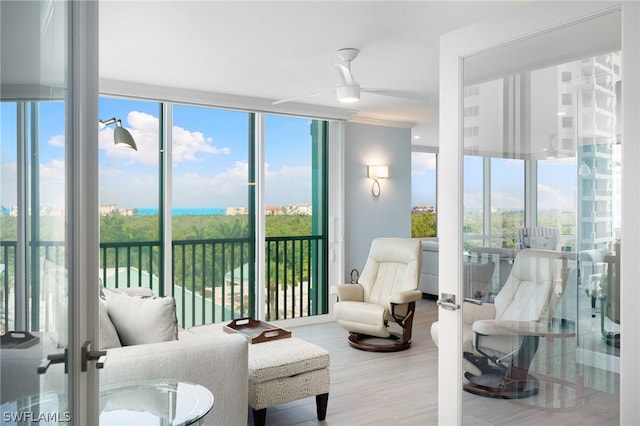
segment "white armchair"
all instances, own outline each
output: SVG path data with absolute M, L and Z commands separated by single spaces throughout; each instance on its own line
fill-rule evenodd
M 543 336 L 573 334 L 573 330 L 565 332 L 556 326 L 552 320 L 554 312 L 563 294 L 567 280 L 567 258 L 562 252 L 530 249 L 522 249 L 517 255 L 509 277 L 495 299 L 493 304 L 467 301 L 463 305 L 463 367 L 465 371 L 464 390 L 480 395 L 501 398 L 524 398 L 538 393 L 538 380 L 528 372 L 532 360 L 537 350 L 539 338 Z M 432 338 L 437 345 L 440 338 L 439 325 L 436 321 L 431 328 Z
M 352 347 L 365 350 L 387 352 L 404 350 L 409 348 L 411 341 L 412 326 L 415 309 L 415 301 L 421 299 L 422 293 L 418 288 L 422 257 L 421 241 L 407 238 L 377 238 L 372 243 L 368 259 L 357 283 L 337 285 L 331 288 L 332 293 L 338 295 L 338 302 L 335 307 L 335 317 L 337 322 L 349 331 L 349 341 Z M 389 332 L 389 321 L 401 326 L 402 334 Z

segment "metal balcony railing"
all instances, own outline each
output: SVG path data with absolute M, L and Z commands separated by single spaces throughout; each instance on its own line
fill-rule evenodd
M 267 320 L 289 319 L 326 313 L 327 299 L 326 282 L 326 239 L 321 236 L 301 236 L 297 237 L 270 237 L 266 239 L 265 268 L 265 280 L 256 279 L 254 241 L 250 238 L 234 238 L 173 241 L 171 275 L 167 280 L 164 276 L 160 242 L 100 243 L 100 279 L 106 288 L 148 287 L 158 296 L 173 296 L 176 300 L 177 319 L 180 326 L 186 328 L 196 325 L 218 322 L 249 316 L 256 316 L 256 289 L 259 282 L 265 282 L 264 310 Z M 45 260 L 57 268 L 57 274 L 64 270 L 64 243 L 60 242 L 39 243 L 38 251 L 33 251 L 30 272 L 27 277 L 27 288 L 25 305 L 22 310 L 29 313 L 31 331 L 46 331 L 55 322 L 54 301 L 60 296 L 49 294 L 55 287 L 46 283 L 50 277 L 43 266 Z M 0 331 L 13 329 L 17 311 L 15 289 L 17 265 L 16 260 L 17 242 L 1 241 L 0 246 Z

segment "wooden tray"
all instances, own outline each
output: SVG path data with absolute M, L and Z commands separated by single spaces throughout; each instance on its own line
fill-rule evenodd
M 224 330 L 228 332 L 235 332 L 245 335 L 251 344 L 266 342 L 291 337 L 291 331 L 277 327 L 265 322 L 256 320 L 252 318 L 242 318 L 240 319 L 236 319 L 225 325 Z
M 38 343 L 39 341 L 39 337 L 25 331 L 9 331 L 5 334 L 0 336 L 0 348 L 5 349 L 22 349 L 30 347 Z

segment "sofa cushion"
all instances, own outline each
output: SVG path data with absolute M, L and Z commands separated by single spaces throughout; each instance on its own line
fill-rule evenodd
M 175 301 L 172 297 L 143 297 L 131 296 L 115 291 L 106 291 L 107 311 L 119 335 L 121 342 L 124 346 L 176 340 L 178 332 Z
M 100 350 L 109 349 L 122 346 L 116 330 L 107 312 L 106 301 L 101 299 L 99 302 L 99 334 Z

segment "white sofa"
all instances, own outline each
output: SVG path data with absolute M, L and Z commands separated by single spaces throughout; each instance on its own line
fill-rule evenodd
M 214 397 L 213 409 L 204 417 L 202 425 L 247 425 L 248 410 L 248 342 L 242 335 L 224 333 L 221 327 L 203 335 L 187 330 L 178 329 L 175 319 L 175 307 L 171 298 L 159 298 L 147 301 L 149 305 L 159 304 L 161 309 L 173 308 L 168 311 L 160 311 L 159 315 L 167 318 L 161 319 L 147 308 L 141 309 L 131 309 L 131 305 L 120 303 L 120 311 L 129 312 L 132 318 L 123 325 L 123 313 L 113 309 L 115 301 L 135 298 L 118 293 L 114 298 L 100 301 L 100 348 L 108 352 L 103 370 L 99 370 L 100 387 L 105 387 L 130 381 L 154 379 L 173 379 L 197 383 L 209 389 Z M 39 343 L 24 349 L 1 349 L 0 390 L 0 404 L 14 400 L 19 397 L 55 390 L 63 389 L 66 378 L 62 365 L 51 365 L 45 375 L 36 373 L 40 360 L 48 354 L 60 352 L 68 345 L 64 326 L 67 320 L 60 317 L 55 331 L 39 333 Z M 167 338 L 171 340 L 120 346 L 128 340 L 161 340 Z M 137 300 L 152 295 L 150 289 L 136 289 Z M 109 311 L 115 314 L 112 322 Z
M 205 425 L 247 425 L 248 393 L 248 344 L 245 337 L 220 331 L 197 336 L 193 331 L 177 329 L 177 339 L 157 342 L 126 345 L 128 339 L 132 339 L 131 331 L 145 334 L 143 341 L 158 330 L 162 333 L 168 323 L 149 318 L 149 322 L 146 326 L 141 316 L 122 325 L 114 314 L 113 304 L 122 304 L 133 297 L 122 295 L 106 295 L 106 310 L 124 346 L 107 348 L 106 361 L 100 375 L 101 386 L 108 386 L 129 381 L 167 378 L 187 381 L 205 386 L 211 391 L 214 397 L 214 406 L 201 423 Z M 110 338 L 105 331 L 104 318 L 101 314 L 101 347 L 109 346 Z M 139 309 L 131 315 L 142 314 L 152 316 Z M 174 302 L 172 298 L 157 298 L 158 303 L 162 299 Z M 173 319 L 175 322 L 175 305 L 173 305 Z M 132 310 L 130 305 L 120 311 Z M 151 336 L 152 341 L 160 338 L 157 336 Z

